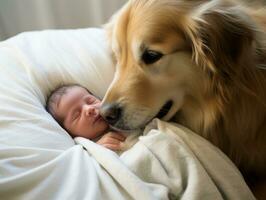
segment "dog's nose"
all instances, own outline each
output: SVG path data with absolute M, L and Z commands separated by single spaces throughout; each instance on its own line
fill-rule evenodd
M 102 105 L 102 107 L 100 109 L 100 113 L 103 118 L 111 125 L 115 125 L 115 124 L 121 117 L 122 109 L 119 105 L 115 104 L 104 104 L 106 105 Z

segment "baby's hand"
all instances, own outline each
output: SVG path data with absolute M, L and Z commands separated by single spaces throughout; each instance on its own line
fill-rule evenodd
M 109 132 L 105 134 L 104 134 L 96 143 L 101 145 L 109 149 L 114 151 L 118 151 L 122 150 L 122 146 L 121 143 L 125 141 L 126 137 L 122 134 L 117 132 Z

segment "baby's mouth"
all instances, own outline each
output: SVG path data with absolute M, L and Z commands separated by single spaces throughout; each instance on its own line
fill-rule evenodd
M 94 124 L 102 118 L 101 115 L 99 115 L 94 118 L 93 123 Z

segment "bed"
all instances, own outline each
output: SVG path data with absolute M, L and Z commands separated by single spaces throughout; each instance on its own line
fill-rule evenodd
M 181 125 L 162 121 L 155 119 L 148 125 L 136 144 L 130 149 L 119 155 L 84 138 L 79 137 L 73 139 L 65 130 L 60 127 L 44 108 L 47 95 L 61 83 L 78 83 L 86 87 L 94 94 L 102 98 L 112 80 L 115 69 L 111 54 L 108 48 L 104 30 L 96 28 L 65 30 L 49 30 L 23 33 L 0 43 L 0 199 L 23 199 L 27 200 L 36 199 L 78 199 L 106 199 L 110 200 L 129 199 L 206 199 L 255 199 L 245 183 L 242 176 L 233 164 L 222 152 L 205 140 Z

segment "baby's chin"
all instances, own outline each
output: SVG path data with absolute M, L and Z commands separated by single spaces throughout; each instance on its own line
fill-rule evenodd
M 101 124 L 101 131 L 102 133 L 106 133 L 110 128 L 109 124 L 104 121 L 100 122 Z

